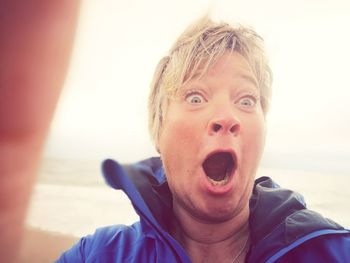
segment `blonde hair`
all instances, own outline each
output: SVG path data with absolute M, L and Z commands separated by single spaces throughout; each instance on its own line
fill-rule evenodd
M 227 50 L 239 52 L 247 60 L 258 82 L 261 95 L 261 105 L 265 114 L 267 113 L 271 96 L 272 74 L 263 47 L 263 39 L 253 30 L 249 28 L 241 26 L 234 27 L 226 23 L 217 23 L 212 21 L 209 17 L 205 16 L 187 28 L 180 36 L 174 44 L 167 55 L 160 60 L 156 68 L 151 85 L 151 89 L 148 102 L 149 120 L 149 130 L 154 143 L 157 144 L 162 124 L 170 97 L 174 96 L 183 84 L 192 78 L 199 68 L 201 69 L 201 76 L 205 74 L 209 67 L 213 65 Z

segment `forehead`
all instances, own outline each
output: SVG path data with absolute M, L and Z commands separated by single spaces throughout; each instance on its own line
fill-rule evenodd
M 258 82 L 256 77 L 250 65 L 243 55 L 242 55 L 236 51 L 231 52 L 227 50 L 223 55 L 218 58 L 212 65 L 207 66 L 206 64 L 202 65 L 199 69 L 194 72 L 192 76 L 188 81 L 190 82 L 196 80 L 206 79 L 207 77 L 220 78 L 224 76 L 234 79 L 249 83 L 257 88 L 258 88 Z

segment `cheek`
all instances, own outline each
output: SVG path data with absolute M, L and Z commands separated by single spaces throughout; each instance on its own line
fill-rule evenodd
M 172 147 L 173 149 L 177 149 L 181 152 L 191 148 L 195 145 L 195 141 L 199 140 L 200 132 L 200 127 L 198 127 L 198 123 L 187 116 L 180 115 L 176 114 L 169 114 L 160 134 L 160 139 L 159 143 L 160 149 Z
M 259 118 L 257 120 L 253 121 L 249 124 L 246 126 L 249 127 L 246 131 L 245 145 L 245 149 L 247 153 L 251 158 L 259 160 L 262 154 L 265 145 L 266 131 L 266 125 L 264 120 Z
M 182 112 L 168 112 L 167 118 L 163 125 L 160 135 L 158 147 L 159 147 L 160 153 L 169 181 L 172 181 L 172 177 L 181 175 L 186 177 L 186 174 L 190 173 L 190 169 L 196 161 L 197 152 L 201 144 L 201 135 L 199 123 L 194 120 L 187 114 L 182 114 Z
M 263 149 L 265 144 L 266 132 L 266 126 L 264 121 L 260 121 L 257 125 L 255 129 L 253 131 L 253 135 L 252 137 L 256 138 L 256 142 L 257 146 L 262 148 Z
M 169 148 L 177 149 L 178 148 L 185 143 L 187 137 L 188 139 L 189 135 L 189 128 L 183 122 L 176 120 L 168 120 L 165 124 L 161 132 L 160 139 L 159 143 L 161 151 L 165 152 L 169 150 Z
M 161 157 L 166 168 L 173 170 L 177 167 L 180 167 L 181 161 L 180 156 L 184 156 L 182 152 L 185 147 L 187 143 L 188 133 L 188 128 L 180 121 L 171 119 L 167 119 L 167 122 L 163 126 L 160 134 L 158 148 L 159 148 Z

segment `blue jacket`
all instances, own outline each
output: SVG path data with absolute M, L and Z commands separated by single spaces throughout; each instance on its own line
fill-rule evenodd
M 136 164 L 123 166 L 111 160 L 106 160 L 103 164 L 103 173 L 108 184 L 116 189 L 121 189 L 127 194 L 140 217 L 140 221 L 130 226 L 121 225 L 106 227 L 97 230 L 94 234 L 83 238 L 74 246 L 60 257 L 57 262 L 160 262 L 165 263 L 182 262 L 187 263 L 191 262 L 183 247 L 167 232 L 175 222 L 172 210 L 172 199 L 159 158 L 151 158 Z M 333 262 L 350 262 L 350 231 L 345 229 L 336 223 L 306 208 L 303 198 L 297 193 L 281 188 L 268 177 L 263 177 L 256 180 L 250 203 L 250 228 L 252 244 L 245 261 L 249 263 L 270 262 Z

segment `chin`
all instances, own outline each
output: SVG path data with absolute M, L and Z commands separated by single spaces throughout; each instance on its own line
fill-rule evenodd
M 242 212 L 246 206 L 240 205 L 241 204 L 233 205 L 232 203 L 225 205 L 212 204 L 210 207 L 206 207 L 206 211 L 202 213 L 201 217 L 207 221 L 213 223 L 220 223 L 228 221 L 236 216 Z

